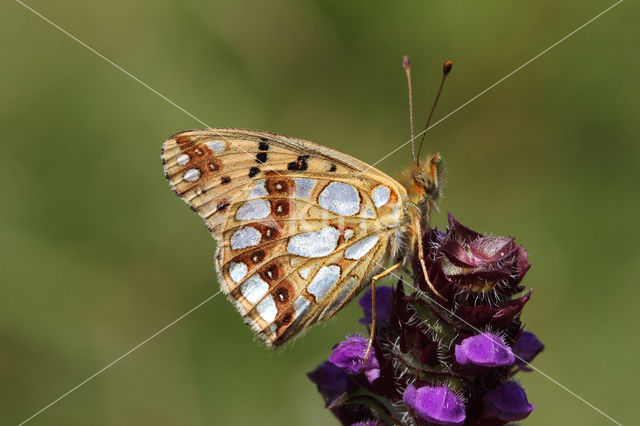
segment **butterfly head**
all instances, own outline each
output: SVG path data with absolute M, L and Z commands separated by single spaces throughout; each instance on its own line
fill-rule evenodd
M 442 185 L 444 177 L 444 165 L 440 154 L 436 152 L 432 154 L 428 154 L 425 161 L 417 164 L 405 171 L 400 180 L 407 191 L 410 201 L 416 204 L 424 204 L 427 208 L 435 206 L 441 194 Z

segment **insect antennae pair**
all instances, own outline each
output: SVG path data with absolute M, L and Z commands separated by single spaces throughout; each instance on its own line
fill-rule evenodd
M 403 67 L 405 70 L 408 86 L 409 104 L 410 126 L 412 153 L 413 158 L 416 162 L 417 167 L 419 168 L 420 164 L 419 160 L 421 151 L 430 122 L 443 89 L 445 81 L 452 68 L 452 62 L 448 60 L 443 64 L 443 76 L 434 102 L 427 119 L 417 154 L 415 153 L 414 136 L 413 104 L 412 99 L 412 90 L 410 68 L 411 70 L 411 62 L 409 56 L 403 56 Z

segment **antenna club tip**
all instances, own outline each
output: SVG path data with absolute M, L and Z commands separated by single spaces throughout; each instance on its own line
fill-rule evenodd
M 448 60 L 444 62 L 443 69 L 443 73 L 446 75 L 451 71 L 452 67 L 452 62 L 449 60 Z
M 406 69 L 410 69 L 411 65 L 411 61 L 409 56 L 406 55 L 402 57 L 403 68 L 406 70 Z

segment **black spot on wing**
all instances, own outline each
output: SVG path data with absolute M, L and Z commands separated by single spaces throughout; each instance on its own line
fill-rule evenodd
M 308 166 L 307 161 L 309 157 L 309 155 L 300 155 L 297 159 L 296 161 L 288 163 L 287 169 L 293 171 L 303 171 L 307 170 Z
M 256 167 L 251 167 L 249 171 L 248 177 L 252 178 L 257 175 L 260 171 L 260 169 Z
M 265 152 L 261 152 L 256 155 L 256 162 L 260 164 L 265 164 L 267 160 L 267 153 Z

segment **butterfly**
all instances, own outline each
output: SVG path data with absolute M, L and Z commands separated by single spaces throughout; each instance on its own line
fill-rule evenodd
M 429 212 L 438 200 L 444 167 L 439 154 L 428 154 L 424 162 L 418 161 L 396 180 L 368 164 L 346 154 L 312 142 L 267 132 L 225 128 L 182 131 L 165 140 L 162 151 L 165 174 L 173 190 L 203 219 L 209 231 L 217 241 L 215 262 L 221 288 L 257 336 L 269 346 L 281 345 L 317 323 L 328 320 L 354 298 L 361 290 L 392 271 L 406 266 L 417 243 L 421 243 L 421 228 L 428 226 Z

